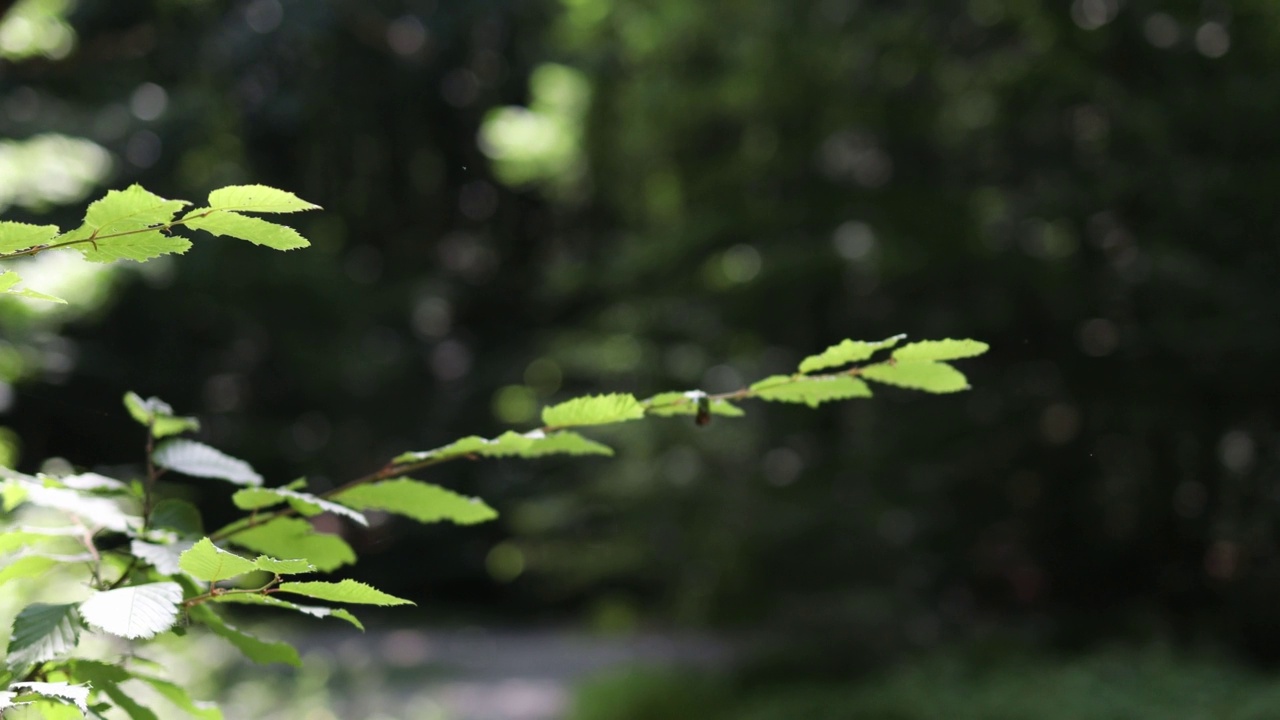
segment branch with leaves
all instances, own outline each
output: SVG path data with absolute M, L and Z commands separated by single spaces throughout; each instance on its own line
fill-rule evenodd
M 305 478 L 271 488 L 248 463 L 183 435 L 200 431 L 198 419 L 179 415 L 164 401 L 128 393 L 123 400 L 128 414 L 145 429 L 145 476 L 131 482 L 87 472 L 57 477 L 0 470 L 0 585 L 22 578 L 48 581 L 50 572 L 70 573 L 82 580 L 88 595 L 69 603 L 30 603 L 15 617 L 0 676 L 0 716 L 9 708 L 28 705 L 45 717 L 99 717 L 111 706 L 136 719 L 157 717 L 120 687 L 127 680 L 141 680 L 187 713 L 206 720 L 223 718 L 217 707 L 194 700 L 184 688 L 123 657 L 85 657 L 79 642 L 86 629 L 138 643 L 196 624 L 225 639 L 256 663 L 301 664 L 297 651 L 287 643 L 264 640 L 231 625 L 225 616 L 227 605 L 257 605 L 364 626 L 345 605 L 391 606 L 411 603 L 354 580 L 331 581 L 308 579 L 356 562 L 356 554 L 340 533 L 319 532 L 309 519 L 325 512 L 367 527 L 366 511 L 377 510 L 425 523 L 475 524 L 497 518 L 495 510 L 480 500 L 411 476 L 439 464 L 464 459 L 539 458 L 552 455 L 613 455 L 613 449 L 581 434 L 581 429 L 656 417 L 689 416 L 701 427 L 716 417 L 741 417 L 740 402 L 755 399 L 817 407 L 826 402 L 872 397 L 872 382 L 938 394 L 965 390 L 968 381 L 950 362 L 983 354 L 988 346 L 973 340 L 906 341 L 897 336 L 876 342 L 846 340 L 802 361 L 794 373 L 769 377 L 733 392 L 710 394 L 701 390 L 661 393 L 643 400 L 621 393 L 575 398 L 542 409 L 541 427 L 487 438 L 470 435 L 436 449 L 401 453 L 377 471 L 325 492 L 309 493 Z M 144 260 L 189 249 L 190 241 L 173 233 L 180 227 L 205 230 L 284 250 L 308 245 L 296 231 L 243 213 L 295 212 L 317 207 L 286 192 L 261 186 L 230 187 L 210 193 L 208 205 L 177 215 L 189 203 L 163 199 L 135 186 L 91 204 L 81 227 L 62 234 L 54 227 L 0 222 L 0 260 L 58 249 L 77 249 L 91 261 Z M 213 532 L 205 532 L 199 508 L 166 492 L 167 473 L 231 483 L 233 503 L 247 515 Z M 64 526 L 26 525 L 29 511 L 56 512 L 65 518 Z M 31 290 L 16 290 L 16 274 L 0 274 L 0 291 L 50 300 Z

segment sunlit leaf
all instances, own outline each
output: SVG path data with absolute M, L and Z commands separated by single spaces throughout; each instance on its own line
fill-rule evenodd
M 0 294 L 5 294 L 32 299 L 65 304 L 65 300 L 57 297 L 29 289 L 16 287 L 21 279 L 15 272 L 0 270 Z
M 824 402 L 856 398 L 871 397 L 872 393 L 866 384 L 859 379 L 848 376 L 819 376 L 815 377 L 778 375 L 770 377 L 753 384 L 750 388 L 759 398 L 769 401 L 796 403 L 804 403 L 811 407 L 817 407 Z
M 314 572 L 317 568 L 305 559 L 277 559 L 261 555 L 254 560 L 257 569 L 279 575 L 288 574 L 297 574 Z
M 315 495 L 286 488 L 250 488 L 236 492 L 232 498 L 237 507 L 247 510 L 256 510 L 271 506 L 288 500 L 292 507 L 305 516 L 313 516 L 322 512 L 331 512 L 353 520 L 363 526 L 368 526 L 368 521 L 362 514 L 344 506 L 319 497 Z
M 128 513 L 113 499 L 91 496 L 71 489 L 46 487 L 37 482 L 24 482 L 26 493 L 26 501 L 37 506 L 53 508 L 77 516 L 89 526 L 103 528 L 118 532 L 124 532 L 131 527 L 141 526 L 141 518 Z
M 845 340 L 828 348 L 821 353 L 806 358 L 799 364 L 799 371 L 805 374 L 828 368 L 838 367 L 870 358 L 878 350 L 893 347 L 907 336 L 898 335 L 881 341 L 872 342 Z
M 306 247 L 311 244 L 293 228 L 235 212 L 211 210 L 206 208 L 193 211 L 183 218 L 183 224 L 190 228 L 202 230 L 218 236 L 229 236 L 279 250 L 290 250 Z
M 385 606 L 415 604 L 410 601 L 390 595 L 358 581 L 348 579 L 337 582 L 324 582 L 320 581 L 302 582 L 285 582 L 276 587 L 279 592 L 286 592 L 328 601 L 336 602 Z
M 644 408 L 631 394 L 610 394 L 575 398 L 543 409 L 542 416 L 543 425 L 555 428 L 609 424 L 638 419 L 644 417 Z
M 557 431 L 548 433 L 541 430 L 535 430 L 525 433 L 507 432 L 497 438 L 490 439 L 474 436 L 463 438 L 443 447 L 428 451 L 404 453 L 393 460 L 398 464 L 407 464 L 428 460 L 440 460 L 458 457 L 513 457 L 536 458 L 556 454 L 579 455 L 613 455 L 613 449 L 571 431 Z
M 94 561 L 94 556 L 87 553 L 74 555 L 30 554 L 8 559 L 0 569 L 0 585 L 15 579 L 38 577 L 53 568 L 61 564 L 71 564 L 78 565 Z
M 183 553 L 191 549 L 194 544 L 190 541 L 179 540 L 169 544 L 161 544 L 146 542 L 139 540 L 132 540 L 130 546 L 130 552 L 138 558 L 151 565 L 160 573 L 164 575 L 174 575 L 181 571 L 180 560 Z
M 361 510 L 371 509 L 382 510 L 408 517 L 423 523 L 436 522 L 446 520 L 459 524 L 472 524 L 497 518 L 497 513 L 481 500 L 464 496 L 444 488 L 405 477 L 356 486 L 336 495 L 335 500 Z
M 981 355 L 989 349 L 989 344 L 969 339 L 958 340 L 954 339 L 945 339 L 916 342 L 897 348 L 892 354 L 894 358 L 900 361 L 936 361 L 962 359 Z
M 340 537 L 330 534 L 317 533 L 308 521 L 297 518 L 281 517 L 230 535 L 227 541 L 240 546 L 272 557 L 285 558 L 305 558 L 321 571 L 329 572 L 343 565 L 355 562 L 356 556 L 350 546 Z
M 302 605 L 283 600 L 274 595 L 236 593 L 217 596 L 211 601 L 220 603 L 249 604 L 281 608 L 318 618 L 334 617 L 350 623 L 354 626 L 363 631 L 365 627 L 356 617 L 347 610 L 322 606 L 316 606 Z
M 198 430 L 200 426 L 198 418 L 175 416 L 171 407 L 159 398 L 152 397 L 145 400 L 135 393 L 129 391 L 124 398 L 124 403 L 131 416 L 139 423 L 151 428 L 152 437 L 161 438 L 185 432 Z
M 6 653 L 6 664 L 15 670 L 29 664 L 56 659 L 65 655 L 75 648 L 79 637 L 79 621 L 75 604 L 50 604 L 36 603 L 26 606 L 15 618 Z
M 861 372 L 862 377 L 879 382 L 906 388 L 935 393 L 948 393 L 969 389 L 968 381 L 963 374 L 946 363 L 927 361 L 900 361 L 871 366 Z
M 166 200 L 147 191 L 136 184 L 122 191 L 109 191 L 105 197 L 88 206 L 83 226 L 55 238 L 56 243 L 84 241 L 75 246 L 88 260 L 96 262 L 109 262 L 120 259 L 143 261 L 166 254 L 185 252 L 192 244 L 184 238 L 162 232 L 158 226 L 168 225 L 175 213 L 189 203 L 179 200 Z
M 80 614 L 88 624 L 111 634 L 130 639 L 151 637 L 172 627 L 176 621 L 183 595 L 181 586 L 173 582 L 158 582 L 97 592 L 79 605 Z
M 264 479 L 246 462 L 227 455 L 216 449 L 204 444 L 185 439 L 170 439 L 157 446 L 152 455 L 153 461 L 159 466 L 191 476 L 222 479 L 239 485 L 260 486 Z
M 642 404 L 647 414 L 657 416 L 697 415 L 699 397 L 706 395 L 697 390 L 688 392 L 669 392 L 659 394 L 647 399 Z M 742 410 L 728 401 L 716 399 L 710 401 L 708 410 L 713 414 L 730 417 L 738 417 L 746 414 Z
M 182 553 L 179 562 L 181 569 L 196 579 L 208 582 L 216 582 L 257 570 L 255 562 L 215 546 L 207 536 L 196 543 L 192 548 Z
M 209 203 L 210 208 L 265 213 L 291 213 L 301 211 L 321 209 L 318 205 L 302 200 L 292 193 L 264 185 L 243 185 L 224 187 L 210 192 Z
M 6 254 L 47 244 L 61 231 L 57 225 L 35 225 L 10 221 L 0 221 L 0 254 Z

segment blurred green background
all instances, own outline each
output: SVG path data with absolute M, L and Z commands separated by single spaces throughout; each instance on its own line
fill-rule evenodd
M 421 604 L 420 622 L 568 623 L 611 633 L 658 627 L 751 638 L 755 649 L 729 681 L 809 688 L 964 652 L 995 653 L 1010 674 L 1035 672 L 1020 656 L 1080 658 L 1084 675 L 1115 662 L 1100 647 L 1157 645 L 1212 658 L 1159 665 L 1175 675 L 1280 660 L 1280 434 L 1275 407 L 1280 393 L 1280 212 L 1280 6 L 1273 0 L 974 0 L 943 3 L 866 0 L 149 0 L 21 0 L 0 2 L 0 207 L 6 219 L 71 226 L 104 190 L 139 182 L 158 194 L 195 200 L 225 183 L 265 183 L 290 190 L 326 209 L 296 222 L 315 247 L 285 256 L 206 237 L 178 261 L 102 268 L 43 254 L 19 269 L 30 287 L 70 298 L 69 308 L 0 299 L 0 459 L 30 470 L 48 456 L 118 474 L 137 467 L 142 443 L 118 407 L 126 389 L 159 396 L 206 421 L 203 437 L 282 483 L 304 474 L 321 490 L 380 466 L 391 454 L 531 424 L 541 405 L 586 392 L 735 389 L 846 337 L 976 337 L 992 352 L 963 365 L 975 390 L 946 398 L 895 393 L 815 410 L 761 404 L 740 421 L 643 423 L 599 434 L 618 458 L 442 466 L 427 478 L 488 499 L 503 518 L 482 528 L 344 527 L 362 557 L 357 576 Z M 725 708 L 715 677 L 681 695 L 655 675 L 636 686 Z M 835 710 L 831 717 L 937 717 L 890 703 L 885 710 Z M 934 691 L 909 666 L 895 681 L 905 699 Z M 229 509 L 225 494 L 184 487 L 215 514 Z

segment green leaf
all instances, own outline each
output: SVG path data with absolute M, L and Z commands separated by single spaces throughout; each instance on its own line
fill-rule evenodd
M 148 543 L 137 539 L 131 541 L 130 552 L 139 559 L 151 565 L 162 575 L 174 575 L 181 571 L 181 556 L 195 545 L 191 542 L 180 540 L 167 544 Z
M 559 431 L 547 433 L 537 429 L 523 434 L 510 431 L 492 440 L 476 436 L 463 438 L 443 447 L 428 451 L 404 453 L 393 460 L 397 464 L 417 463 L 426 460 L 444 460 L 456 457 L 474 456 L 479 457 L 516 457 L 535 458 L 555 454 L 582 455 L 613 455 L 612 449 L 571 431 Z
M 73 527 L 43 528 L 24 527 L 7 528 L 0 532 L 0 554 L 7 553 L 21 547 L 68 538 L 76 538 L 82 536 L 83 531 Z
M 279 575 L 308 573 L 316 571 L 316 567 L 304 559 L 278 559 L 261 555 L 254 561 L 257 569 Z
M 415 603 L 382 592 L 366 584 L 348 579 L 337 582 L 323 582 L 319 581 L 303 582 L 285 582 L 276 587 L 277 591 L 298 594 L 326 601 L 384 606 L 403 605 L 414 605 Z
M 189 203 L 179 200 L 166 200 L 147 191 L 135 184 L 123 191 L 109 191 L 106 196 L 89 206 L 82 226 L 54 239 L 58 243 L 85 241 L 76 246 L 88 260 L 95 262 L 109 262 L 120 259 L 127 259 L 141 262 L 164 254 L 184 253 L 192 244 L 184 238 L 164 233 L 159 226 L 168 226 L 175 213 Z
M 687 392 L 671 392 L 661 393 L 643 401 L 646 413 L 650 415 L 659 416 L 696 415 L 699 398 L 706 395 L 701 391 L 689 391 Z M 710 402 L 709 409 L 712 414 L 733 417 L 739 417 L 745 415 L 744 411 L 727 401 L 717 399 Z
M 878 342 L 855 341 L 847 339 L 838 344 L 832 346 L 820 353 L 806 358 L 799 364 L 799 372 L 807 374 L 815 371 L 833 367 L 838 367 L 870 358 L 878 350 L 893 347 L 907 336 L 898 335 Z
M 147 675 L 135 673 L 134 678 L 150 685 L 161 695 L 173 704 L 187 713 L 201 720 L 223 720 L 223 714 L 214 703 L 194 700 L 186 689 L 170 681 Z
M 183 595 L 181 586 L 173 582 L 158 582 L 98 592 L 92 595 L 79 606 L 80 614 L 88 624 L 108 633 L 129 639 L 150 638 L 172 627 L 176 621 Z
M 35 603 L 24 608 L 15 618 L 6 653 L 6 664 L 15 670 L 30 664 L 61 658 L 74 649 L 78 642 L 80 626 L 75 604 L 51 604 Z
M 203 230 L 217 236 L 229 236 L 279 250 L 290 250 L 306 247 L 311 244 L 293 228 L 229 211 L 221 211 L 206 208 L 193 211 L 183 218 L 182 222 L 189 228 Z
M 887 384 L 934 393 L 947 393 L 969 389 L 968 381 L 963 374 L 951 366 L 941 362 L 925 361 L 900 361 L 869 366 L 860 373 L 862 377 Z
M 233 627 L 206 605 L 202 604 L 191 607 L 190 612 L 192 619 L 205 625 L 213 632 L 227 640 L 252 661 L 261 664 L 267 664 L 277 662 L 297 667 L 301 666 L 301 660 L 296 649 L 285 642 L 268 642 Z
M 961 359 L 981 355 L 989 349 L 989 344 L 969 339 L 958 340 L 954 339 L 937 340 L 916 342 L 900 347 L 893 352 L 893 357 L 900 361 L 936 361 Z
M 347 621 L 364 632 L 364 626 L 355 616 L 348 611 L 343 609 L 320 606 L 312 606 L 296 604 L 271 595 L 237 593 L 221 595 L 212 599 L 213 602 L 222 603 L 248 604 L 282 608 L 319 618 L 332 617 Z
M 157 529 L 168 529 L 177 533 L 181 536 L 194 536 L 203 534 L 203 523 L 199 509 L 193 504 L 187 501 L 175 499 L 165 499 L 156 504 L 151 516 L 150 527 Z
M 550 427 L 567 427 L 609 424 L 638 419 L 644 417 L 644 408 L 631 394 L 609 394 L 576 398 L 544 409 L 542 415 L 543 424 Z
M 185 432 L 199 430 L 200 426 L 198 419 L 191 417 L 183 417 L 175 416 L 171 407 L 159 398 L 153 397 L 143 400 L 137 393 L 129 392 L 124 397 L 124 403 L 131 416 L 142 425 L 151 429 L 152 436 L 157 439 Z
M 0 691 L 0 717 L 2 717 L 4 711 L 8 709 L 31 705 L 31 701 L 15 701 L 20 693 L 9 691 Z
M 464 496 L 438 486 L 408 478 L 403 477 L 353 487 L 335 496 L 335 500 L 361 510 L 371 509 L 382 510 L 409 517 L 419 522 L 426 523 L 448 520 L 457 524 L 472 524 L 491 520 L 497 517 L 497 513 L 481 500 Z
M 18 222 L 6 221 L 0 221 L 0 255 L 48 244 L 61 231 L 57 225 L 35 225 Z
M 75 555 L 59 555 L 31 554 L 8 560 L 4 566 L 0 568 L 0 585 L 15 579 L 38 577 L 60 564 L 79 564 L 93 561 L 94 557 L 87 553 Z
M 236 492 L 232 498 L 237 507 L 247 510 L 255 510 L 271 506 L 287 500 L 294 509 L 305 516 L 313 516 L 326 511 L 349 518 L 363 526 L 368 526 L 368 520 L 361 514 L 346 506 L 335 503 L 312 494 L 301 492 L 287 488 L 251 488 Z
M 216 582 L 238 576 L 258 569 L 255 562 L 215 546 L 210 539 L 206 537 L 197 542 L 192 548 L 182 553 L 179 563 L 182 570 L 199 580 L 207 582 Z
M 350 546 L 341 538 L 335 535 L 316 533 L 310 523 L 303 519 L 281 517 L 233 534 L 227 538 L 229 542 L 272 557 L 287 558 L 305 558 L 323 572 L 330 572 L 343 565 L 355 562 L 356 556 Z
M 286 191 L 262 185 L 227 186 L 213 191 L 209 195 L 209 207 L 216 209 L 266 213 L 291 213 L 301 211 L 321 209 L 320 206 L 305 201 Z
M 221 479 L 240 485 L 260 486 L 264 479 L 246 462 L 229 456 L 214 448 L 194 441 L 183 439 L 170 439 L 157 446 L 152 454 L 153 461 L 158 465 L 190 476 Z
M 815 408 L 824 402 L 854 398 L 871 397 L 872 393 L 866 384 L 859 379 L 848 376 L 819 376 L 815 377 L 778 375 L 769 377 L 754 384 L 749 388 L 760 398 L 769 401 L 803 403 Z
M 31 693 L 65 702 L 74 705 L 83 713 L 88 713 L 87 700 L 91 688 L 87 685 L 74 685 L 64 682 L 14 682 L 10 687 L 17 690 L 21 693 Z
M 25 298 L 53 302 L 66 305 L 66 300 L 25 288 L 16 288 L 21 278 L 13 271 L 0 271 L 0 294 L 7 294 Z

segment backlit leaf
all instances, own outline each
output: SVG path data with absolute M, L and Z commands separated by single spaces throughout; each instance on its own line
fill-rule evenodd
M 209 204 L 211 208 L 264 213 L 289 213 L 308 210 L 322 209 L 318 205 L 302 200 L 292 193 L 263 185 L 227 186 L 213 191 L 209 194 Z
M 365 627 L 355 616 L 345 609 L 320 606 L 301 605 L 284 600 L 274 595 L 252 594 L 227 594 L 214 597 L 212 602 L 223 603 L 248 604 L 282 608 L 319 618 L 334 617 L 350 623 L 362 631 Z
M 21 279 L 14 271 L 0 271 L 0 294 L 5 294 L 32 299 L 65 304 L 67 302 L 60 298 L 17 286 Z
M 22 693 L 33 693 L 48 698 L 54 698 L 71 704 L 78 708 L 82 713 L 88 713 L 87 700 L 91 688 L 87 685 L 74 685 L 64 682 L 14 682 L 10 687 Z
M 131 416 L 138 422 L 144 426 L 150 427 L 153 437 L 160 438 L 185 432 L 198 430 L 200 426 L 197 418 L 175 416 L 171 407 L 159 398 L 152 397 L 145 400 L 135 393 L 129 391 L 124 398 L 124 403 Z
M 814 377 L 777 375 L 767 378 L 752 385 L 750 389 L 760 398 L 769 401 L 803 403 L 811 407 L 817 407 L 824 402 L 854 398 L 871 397 L 872 393 L 866 384 L 857 378 L 843 375 L 839 376 L 818 376 Z
M 393 460 L 398 464 L 408 464 L 428 460 L 473 456 L 478 457 L 515 457 L 534 458 L 557 454 L 580 455 L 613 455 L 613 449 L 571 431 L 557 431 L 548 433 L 541 430 L 534 430 L 526 433 L 507 432 L 497 438 L 490 439 L 474 436 L 463 438 L 443 447 L 428 451 L 404 453 Z
M 305 559 L 288 559 L 282 560 L 262 555 L 254 560 L 257 569 L 279 575 L 288 574 L 297 574 L 314 572 L 317 568 Z
M 5 254 L 47 244 L 61 231 L 57 225 L 35 225 L 18 222 L 6 221 L 0 221 L 0 254 Z
M 85 241 L 75 246 L 88 260 L 96 262 L 109 262 L 120 259 L 142 261 L 166 254 L 185 252 L 192 244 L 184 238 L 164 233 L 158 227 L 170 223 L 174 214 L 188 203 L 180 200 L 168 200 L 155 195 L 136 185 L 121 191 L 109 191 L 106 196 L 88 206 L 83 226 L 56 238 L 54 242 Z
M 151 637 L 170 628 L 175 624 L 183 596 L 181 586 L 173 582 L 158 582 L 97 592 L 79 605 L 80 614 L 88 624 L 111 634 L 130 639 Z
M 227 455 L 216 449 L 204 444 L 185 439 L 170 439 L 157 446 L 152 455 L 153 461 L 159 466 L 191 476 L 221 479 L 240 485 L 259 486 L 263 483 L 262 477 L 247 463 Z
M 699 391 L 673 392 L 662 393 L 649 398 L 642 403 L 647 414 L 657 416 L 696 415 L 699 397 L 706 394 Z M 712 400 L 709 405 L 709 409 L 712 414 L 731 417 L 738 417 L 746 414 L 739 408 L 726 400 Z
M 861 372 L 861 376 L 871 380 L 901 387 L 935 393 L 947 393 L 969 389 L 968 381 L 963 374 L 946 363 L 929 361 L 900 361 L 893 363 L 887 363 L 868 367 Z
M 280 517 L 243 531 L 235 532 L 227 538 L 228 542 L 275 558 L 305 558 L 321 571 L 329 572 L 343 565 L 355 562 L 356 556 L 350 546 L 340 537 L 330 534 L 317 533 L 308 521 L 298 518 Z
M 416 604 L 409 601 L 387 594 L 361 582 L 348 579 L 337 582 L 284 582 L 277 587 L 277 591 L 297 594 L 333 602 L 380 605 L 384 606 Z
M 799 364 L 799 371 L 806 374 L 827 368 L 838 367 L 868 359 L 878 350 L 893 347 L 907 336 L 898 335 L 881 341 L 873 342 L 845 340 L 828 348 L 821 353 L 806 358 Z
M 183 224 L 190 228 L 202 230 L 218 236 L 229 236 L 279 250 L 290 250 L 306 247 L 311 244 L 293 228 L 235 212 L 212 210 L 206 208 L 193 211 L 183 218 Z
M 331 512 L 351 519 L 363 526 L 368 526 L 368 520 L 361 514 L 347 507 L 311 494 L 286 488 L 252 488 L 239 491 L 233 495 L 233 501 L 240 509 L 255 510 L 271 506 L 288 500 L 295 510 L 306 516 L 313 516 L 322 512 Z
M 138 558 L 151 565 L 160 573 L 164 575 L 174 575 L 181 571 L 180 561 L 182 554 L 191 549 L 195 545 L 191 541 L 179 540 L 169 544 L 160 544 L 141 541 L 136 539 L 131 541 L 130 552 Z
M 446 520 L 459 524 L 472 524 L 497 518 L 497 513 L 481 500 L 464 496 L 438 486 L 405 477 L 360 485 L 346 490 L 335 496 L 335 500 L 361 510 L 370 509 L 382 510 L 408 517 L 423 523 L 436 522 Z
M 893 353 L 894 358 L 901 361 L 937 361 L 961 359 L 981 355 L 989 349 L 989 344 L 969 339 L 958 340 L 954 339 L 945 339 L 916 342 L 897 348 Z
M 215 546 L 209 538 L 203 538 L 190 549 L 182 553 L 179 562 L 181 569 L 196 579 L 208 582 L 216 582 L 257 570 L 255 562 Z
M 609 424 L 638 419 L 644 417 L 644 408 L 631 394 L 608 394 L 575 398 L 559 404 L 545 408 L 541 414 L 544 425 L 557 428 Z

